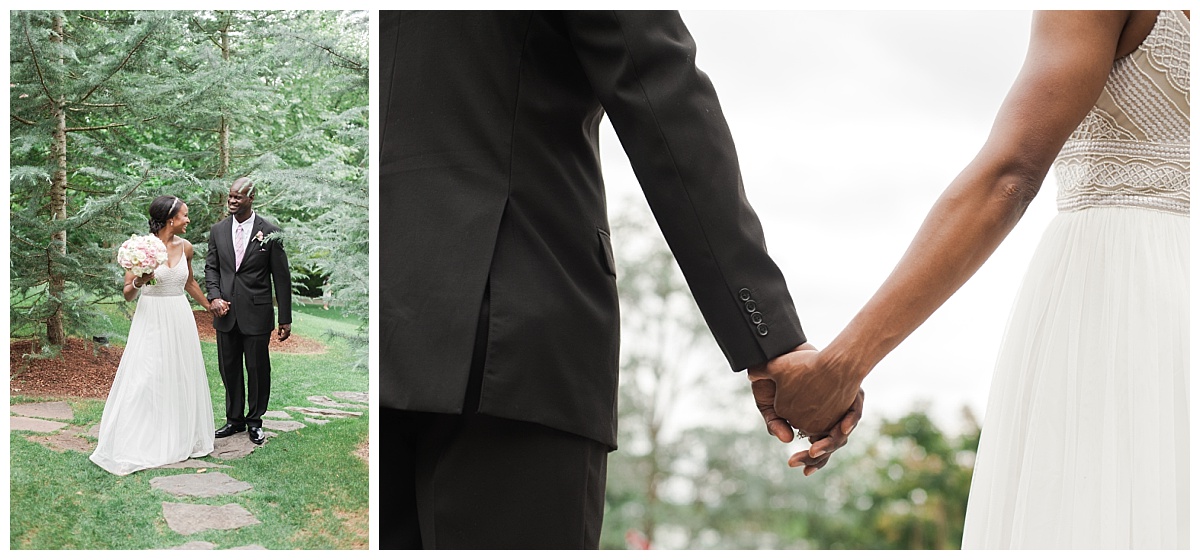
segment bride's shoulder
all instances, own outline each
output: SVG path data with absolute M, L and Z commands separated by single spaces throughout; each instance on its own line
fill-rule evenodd
M 190 258 L 193 256 L 193 247 L 191 242 L 181 237 L 177 237 L 183 248 L 187 257 Z

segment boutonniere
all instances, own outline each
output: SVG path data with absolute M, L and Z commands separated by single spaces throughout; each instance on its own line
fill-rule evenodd
M 263 232 L 261 230 L 256 233 L 255 237 L 260 246 L 259 251 L 266 251 L 265 244 L 265 240 Z

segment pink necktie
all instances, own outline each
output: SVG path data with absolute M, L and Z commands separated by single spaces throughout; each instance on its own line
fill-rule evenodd
M 245 247 L 245 236 L 243 226 L 239 224 L 235 232 L 234 244 L 235 246 L 235 270 L 239 269 L 244 255 Z

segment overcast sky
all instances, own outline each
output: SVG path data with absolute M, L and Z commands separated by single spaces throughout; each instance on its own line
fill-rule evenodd
M 682 16 L 698 43 L 697 65 L 712 78 L 737 146 L 746 191 L 764 226 L 769 250 L 784 273 L 808 337 L 820 348 L 827 344 L 871 296 L 901 256 L 937 196 L 978 151 L 1025 55 L 1031 14 L 1027 11 L 915 12 L 854 11 L 684 11 Z M 867 417 L 896 416 L 923 399 L 946 428 L 954 428 L 964 404 L 982 416 L 996 353 L 1016 290 L 1039 237 L 1055 211 L 1055 186 L 1051 176 L 1015 231 L 974 278 L 867 378 Z M 640 199 L 640 191 L 614 133 L 606 124 L 601 150 L 612 213 L 629 197 Z

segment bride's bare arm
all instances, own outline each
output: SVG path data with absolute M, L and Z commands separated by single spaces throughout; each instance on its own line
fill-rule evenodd
M 123 296 L 126 301 L 131 301 L 136 297 L 139 290 L 153 277 L 153 273 L 149 273 L 140 277 L 127 270 L 124 277 Z
M 1030 43 L 1022 69 L 998 113 L 985 145 L 941 195 L 893 272 L 849 324 L 822 352 L 791 352 L 769 363 L 767 369 L 777 378 L 779 395 L 786 394 L 791 403 L 776 402 L 776 411 L 810 433 L 828 429 L 852 403 L 862 381 L 874 366 L 919 326 L 978 270 L 1021 218 L 1067 138 L 1097 100 L 1109 75 L 1129 12 L 1037 12 L 1033 19 Z
M 184 240 L 184 258 L 186 259 L 188 267 L 188 279 L 185 285 L 185 291 L 199 304 L 206 310 L 211 310 L 211 304 L 194 277 L 191 263 L 193 256 L 193 248 L 190 242 Z
M 940 196 L 892 274 L 827 350 L 829 358 L 861 378 L 890 351 L 917 328 L 980 268 L 1022 217 L 1028 205 L 1036 195 L 1058 152 L 1100 95 L 1115 58 L 1117 44 L 1129 12 L 1037 12 L 1034 17 L 1028 53 L 1022 69 L 1000 109 L 991 132 L 980 152 Z

